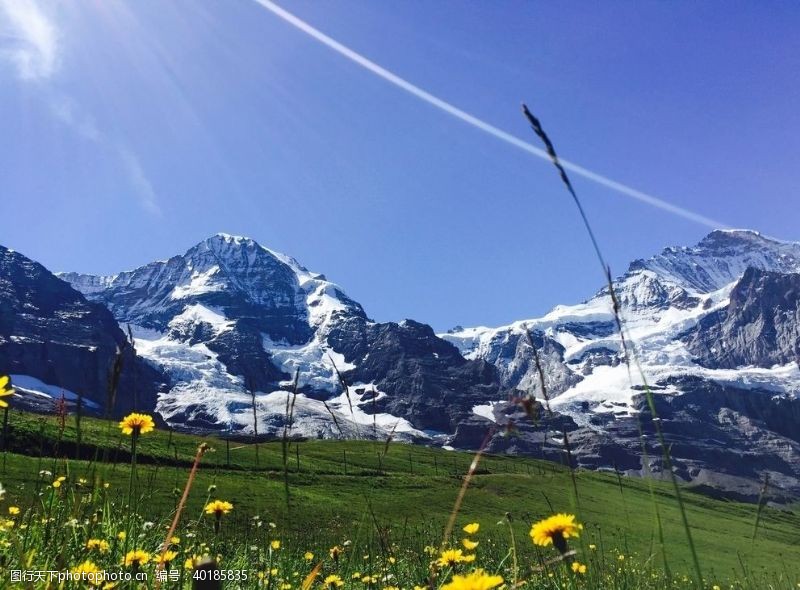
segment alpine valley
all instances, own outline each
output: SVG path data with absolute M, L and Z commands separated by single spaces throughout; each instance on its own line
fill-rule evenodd
M 585 468 L 663 476 L 662 451 L 656 440 L 649 391 L 678 476 L 699 490 L 731 498 L 755 500 L 764 486 L 771 501 L 789 503 L 800 496 L 800 244 L 773 240 L 750 230 L 714 231 L 693 247 L 671 247 L 648 259 L 636 260 L 613 284 L 620 306 L 630 363 L 626 359 L 607 287 L 580 305 L 559 305 L 545 316 L 500 327 L 456 328 L 438 336 L 428 325 L 409 320 L 399 323 L 376 323 L 340 287 L 288 257 L 247 238 L 216 234 L 177 256 L 111 276 L 51 272 L 20 254 L 0 246 L 0 373 L 10 373 L 17 393 L 15 405 L 48 412 L 62 399 L 89 412 L 119 414 L 133 408 L 154 413 L 173 428 L 241 437 L 276 438 L 287 428 L 291 436 L 311 438 L 394 438 L 416 443 L 467 449 L 478 449 L 488 437 L 488 451 L 547 457 Z M 121 366 L 113 408 L 107 408 L 109 375 Z

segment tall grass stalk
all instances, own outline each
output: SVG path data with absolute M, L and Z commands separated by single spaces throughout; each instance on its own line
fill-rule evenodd
M 567 174 L 560 162 L 553 144 L 537 119 L 524 103 L 522 106 L 523 114 L 530 124 L 534 132 L 542 141 L 552 162 L 559 172 L 562 182 L 572 197 L 592 243 L 606 281 L 612 304 L 612 309 L 619 333 L 623 354 L 628 370 L 630 380 L 633 385 L 630 365 L 632 359 L 643 382 L 647 402 L 663 455 L 664 467 L 669 473 L 691 555 L 694 569 L 694 583 L 697 588 L 703 588 L 703 576 L 679 486 L 673 469 L 669 450 L 665 443 L 652 392 L 636 355 L 629 352 L 618 299 L 616 295 L 611 275 L 610 267 L 606 262 L 587 216 Z

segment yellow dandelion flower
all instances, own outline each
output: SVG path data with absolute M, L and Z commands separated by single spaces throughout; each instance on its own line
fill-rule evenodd
M 213 514 L 218 518 L 225 514 L 229 513 L 233 509 L 233 505 L 229 502 L 220 500 L 214 500 L 206 505 L 204 509 L 206 514 Z
M 314 553 L 307 551 L 304 555 L 304 559 L 307 561 L 312 561 L 314 558 Z
M 178 555 L 177 551 L 168 550 L 159 556 L 158 561 L 159 564 L 166 565 L 170 564 Z
M 89 539 L 86 544 L 86 548 L 90 550 L 95 550 L 101 553 L 105 553 L 109 551 L 110 547 L 109 543 L 107 541 L 100 539 Z
M 620 561 L 624 561 L 625 560 L 625 556 L 624 554 L 620 554 L 618 557 L 619 562 Z
M 86 560 L 71 570 L 71 573 L 79 577 L 79 579 L 88 581 L 90 584 L 97 585 L 100 581 L 100 575 L 101 571 L 99 567 L 90 560 Z
M 119 427 L 124 434 L 129 435 L 136 435 L 145 434 L 155 429 L 155 425 L 152 417 L 146 414 L 136 413 L 134 412 L 125 417 L 119 423 Z
M 463 527 L 463 532 L 469 535 L 473 535 L 477 533 L 480 528 L 480 524 L 476 522 L 468 524 Z
M 272 540 L 270 544 L 270 548 L 273 550 L 277 550 L 281 548 L 281 544 L 280 540 Z
M 127 534 L 125 531 L 121 531 L 117 533 L 117 538 L 119 541 L 123 541 L 127 538 Z
M 333 587 L 337 588 L 343 586 L 344 582 L 341 577 L 335 574 L 331 574 L 325 578 L 323 583 L 325 587 Z
M 138 567 L 145 564 L 149 562 L 151 557 L 150 554 L 142 550 L 137 549 L 128 552 L 125 556 L 123 561 L 123 565 L 128 566 Z
M 576 561 L 571 564 L 571 568 L 574 573 L 585 574 L 587 569 L 587 566 Z
M 13 516 L 21 514 L 20 513 L 20 508 L 16 506 L 9 506 L 8 509 L 8 513 Z
M 597 548 L 595 544 L 589 544 L 589 549 L 593 551 Z
M 465 537 L 462 541 L 462 544 L 466 550 L 474 550 L 479 544 L 479 542 L 466 538 Z
M 535 523 L 532 527 L 529 533 L 534 544 L 541 546 L 545 546 L 554 544 L 559 551 L 563 553 L 566 551 L 566 539 L 573 537 L 578 537 L 579 533 L 583 526 L 575 521 L 575 515 L 560 513 Z
M 202 559 L 201 555 L 195 554 L 185 560 L 184 565 L 184 569 L 193 569 L 199 564 Z
M 8 404 L 3 398 L 11 396 L 15 393 L 11 385 L 9 376 L 0 376 L 0 407 L 4 408 L 8 407 Z
M 388 559 L 388 561 L 390 564 L 394 564 L 396 563 L 396 559 L 394 556 L 390 556 Z
M 57 478 L 51 483 L 52 487 L 57 489 L 60 488 L 64 481 L 66 481 L 66 477 L 65 476 L 61 476 Z
M 504 579 L 500 576 L 487 574 L 482 570 L 478 569 L 466 575 L 455 575 L 450 582 L 442 587 L 442 590 L 490 590 L 502 584 Z
M 442 551 L 439 557 L 436 561 L 436 564 L 440 567 L 451 567 L 464 561 L 464 557 L 463 552 L 459 549 L 447 549 Z
M 474 562 L 476 558 L 476 554 L 466 554 L 468 555 L 464 555 L 463 562 L 466 563 L 470 563 Z
M 180 537 L 176 536 L 172 536 L 170 539 L 170 543 L 176 545 L 180 544 L 181 540 Z

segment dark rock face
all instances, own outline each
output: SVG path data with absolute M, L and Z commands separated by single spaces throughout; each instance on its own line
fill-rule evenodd
M 723 309 L 709 314 L 683 337 L 700 364 L 710 367 L 733 368 L 745 365 L 768 367 L 778 364 L 784 364 L 800 359 L 800 274 L 784 274 L 749 268 L 731 292 L 729 305 Z
M 264 350 L 261 334 L 256 327 L 245 321 L 237 322 L 234 329 L 222 333 L 215 337 L 204 340 L 208 348 L 217 354 L 218 359 L 225 365 L 229 373 L 242 376 L 247 389 L 258 391 L 266 391 L 275 386 L 278 382 L 291 378 L 289 374 L 281 372 L 271 361 L 271 356 Z
M 453 432 L 458 424 L 471 415 L 473 406 L 503 396 L 495 367 L 484 361 L 466 361 L 453 345 L 437 337 L 429 326 L 408 320 L 400 324 L 367 322 L 361 318 L 351 318 L 336 326 L 327 337 L 334 349 L 343 354 L 347 362 L 357 366 L 345 375 L 352 382 L 373 383 L 379 390 L 390 394 L 374 406 L 375 410 L 408 419 L 417 429 Z M 363 409 L 369 412 L 372 408 L 367 404 Z
M 135 407 L 152 409 L 159 388 L 164 386 L 164 377 L 137 358 L 126 344 L 126 339 L 110 312 L 101 305 L 90 303 L 67 283 L 59 279 L 42 266 L 13 251 L 0 247 L 0 373 L 29 375 L 46 383 L 72 391 L 102 406 L 106 403 L 109 374 L 119 347 L 125 349 L 115 414 L 123 413 Z
M 781 503 L 790 501 L 800 494 L 800 400 L 785 396 L 776 396 L 773 392 L 736 388 L 697 378 L 688 378 L 654 386 L 654 401 L 675 473 L 680 479 L 706 493 L 739 501 L 754 501 L 758 499 L 764 480 L 768 478 L 767 499 Z M 548 414 L 540 404 L 535 404 L 537 417 L 534 422 L 517 404 L 499 404 L 493 411 L 499 425 L 488 446 L 489 451 L 533 456 L 566 464 L 571 457 L 571 466 L 597 470 L 616 470 L 624 474 L 666 476 L 662 451 L 645 395 L 640 393 L 634 400 L 634 413 L 614 414 L 593 414 L 587 409 L 588 424 L 580 426 L 573 417 L 557 413 Z M 452 445 L 463 448 L 479 448 L 491 425 L 485 418 L 473 417 L 459 424 Z M 681 394 L 668 394 L 663 392 L 667 386 L 680 388 Z M 644 449 L 650 461 L 644 464 Z

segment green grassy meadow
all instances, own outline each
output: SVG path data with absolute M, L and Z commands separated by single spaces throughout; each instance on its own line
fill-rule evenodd
M 71 567 L 89 556 L 84 546 L 91 527 L 102 529 L 101 537 L 113 540 L 120 529 L 129 531 L 127 547 L 117 547 L 115 561 L 134 544 L 156 554 L 183 490 L 198 445 L 203 441 L 212 447 L 202 460 L 175 535 L 193 542 L 181 545 L 183 552 L 220 554 L 222 564 L 233 562 L 264 575 L 257 583 L 269 583 L 266 559 L 279 559 L 269 547 L 271 540 L 281 540 L 281 559 L 290 559 L 295 587 L 311 567 L 299 555 L 308 551 L 324 556 L 333 545 L 347 548 L 348 563 L 336 561 L 336 572 L 363 573 L 359 560 L 368 555 L 404 555 L 403 572 L 382 587 L 428 586 L 432 547 L 441 548 L 444 530 L 474 455 L 398 443 L 355 441 L 303 441 L 283 445 L 282 441 L 253 444 L 155 430 L 138 438 L 136 480 L 131 479 L 130 437 L 122 435 L 116 423 L 83 417 L 78 434 L 74 417 L 43 416 L 10 410 L 5 430 L 0 481 L 7 491 L 0 508 L 5 518 L 9 506 L 20 507 L 15 524 L 5 528 L 4 561 L 7 567 L 27 561 L 49 567 Z M 666 482 L 619 477 L 612 473 L 576 471 L 574 487 L 568 468 L 548 462 L 507 456 L 483 456 L 472 479 L 457 516 L 453 545 L 460 543 L 461 527 L 468 522 L 481 523 L 477 562 L 488 571 L 501 571 L 504 578 L 536 579 L 547 588 L 594 587 L 632 588 L 685 587 L 691 583 L 690 553 L 672 490 Z M 757 506 L 716 500 L 687 491 L 683 494 L 692 533 L 708 587 L 795 588 L 800 580 L 800 515 L 765 507 L 754 539 Z M 574 513 L 585 528 L 572 546 L 578 561 L 590 565 L 583 577 L 566 571 L 553 548 L 535 548 L 528 534 L 532 523 L 558 512 Z M 204 504 L 217 497 L 235 505 L 214 532 L 214 518 L 203 515 Z M 656 510 L 663 526 L 663 544 L 659 541 Z M 63 485 L 54 490 L 51 480 L 66 476 Z M 48 518 L 62 524 L 48 532 Z M 141 537 L 130 536 L 144 526 Z

